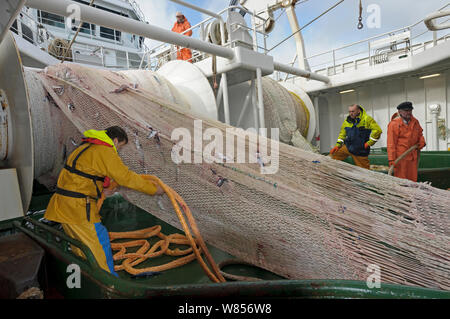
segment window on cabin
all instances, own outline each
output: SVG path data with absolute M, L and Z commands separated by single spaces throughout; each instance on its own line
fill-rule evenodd
M 22 37 L 29 42 L 33 44 L 34 43 L 33 34 L 32 30 L 26 25 L 23 23 L 21 23 L 22 33 Z
M 17 19 L 15 20 L 14 21 L 10 29 L 17 34 L 18 34 L 18 32 Z
M 101 37 L 117 41 L 121 41 L 121 31 L 119 31 L 104 27 L 100 27 L 100 35 Z
M 38 10 L 38 21 L 41 23 L 60 28 L 65 28 L 65 20 L 63 16 L 61 16 L 49 13 L 44 11 Z
M 90 34 L 91 35 L 95 35 L 96 25 L 88 23 L 83 23 L 81 29 L 80 28 L 80 33 Z M 72 19 L 72 30 L 75 31 L 78 29 L 78 25 L 76 23 L 75 19 Z

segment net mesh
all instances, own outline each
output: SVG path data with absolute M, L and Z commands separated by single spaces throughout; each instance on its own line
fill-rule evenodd
M 381 282 L 445 289 L 450 289 L 450 234 L 449 229 L 450 197 L 448 192 L 423 183 L 416 183 L 367 170 L 280 143 L 279 148 L 279 171 L 275 174 L 268 175 L 260 174 L 260 164 L 207 163 L 195 164 L 175 164 L 171 156 L 175 142 L 170 139 L 174 128 L 186 128 L 194 137 L 194 117 L 185 111 L 183 104 L 152 92 L 152 86 L 142 83 L 136 88 L 129 88 L 130 80 L 122 73 L 88 68 L 72 64 L 62 64 L 35 73 L 35 78 L 74 127 L 80 132 L 89 129 L 101 129 L 115 124 L 125 128 L 129 137 L 129 142 L 120 153 L 124 163 L 136 172 L 156 175 L 183 197 L 190 208 L 206 241 L 211 244 L 239 258 L 290 279 L 339 279 L 366 280 L 370 274 L 367 268 L 371 264 L 380 266 Z M 121 193 L 131 202 L 181 230 L 182 228 L 166 197 L 150 197 L 122 187 Z M 203 119 L 203 129 L 217 128 L 223 131 L 228 127 L 220 122 Z M 248 153 L 253 149 L 252 140 L 248 139 L 245 146 Z M 158 130 L 160 140 L 151 135 L 152 130 Z
M 286 144 L 293 145 L 298 148 L 313 152 L 317 152 L 314 148 L 305 138 L 309 129 L 307 123 L 309 121 L 308 112 L 302 100 L 297 96 L 284 88 L 271 78 L 263 78 L 262 82 L 264 107 L 265 126 L 268 128 L 279 128 L 279 140 Z M 269 129 L 266 136 L 271 138 Z

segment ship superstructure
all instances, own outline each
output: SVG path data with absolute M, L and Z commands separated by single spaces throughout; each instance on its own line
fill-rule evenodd
M 78 21 L 48 12 L 24 6 L 10 29 L 17 34 L 16 39 L 25 65 L 39 67 L 56 62 L 63 59 L 66 48 L 75 35 L 79 25 Z M 77 63 L 112 69 L 135 69 L 141 66 L 143 53 L 147 50 L 143 37 L 127 33 L 114 29 L 90 23 L 82 23 L 80 30 L 65 59 Z M 134 0 L 96 0 L 92 7 L 123 17 L 145 22 L 145 16 L 138 5 Z M 39 53 L 36 47 L 50 54 L 54 59 Z M 90 1 L 76 0 L 75 2 L 89 6 Z

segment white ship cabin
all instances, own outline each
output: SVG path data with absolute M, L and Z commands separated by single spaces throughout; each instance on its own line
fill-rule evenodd
M 360 41 L 335 48 L 305 58 L 305 63 L 310 66 L 310 71 L 329 77 L 331 83 L 327 84 L 279 73 L 274 76 L 280 81 L 293 82 L 301 86 L 313 100 L 319 120 L 316 128 L 320 130 L 316 138 L 322 152 L 328 152 L 336 142 L 342 123 L 348 115 L 348 106 L 355 103 L 364 107 L 369 115 L 373 117 L 384 131 L 380 139 L 373 148 L 386 148 L 387 127 L 393 114 L 397 112 L 396 106 L 404 101 L 411 101 L 414 107 L 413 114 L 420 122 L 427 145 L 425 151 L 446 151 L 450 149 L 450 28 L 433 31 L 428 29 L 425 23 L 425 18 L 411 25 Z M 449 25 L 450 16 L 445 16 L 434 22 L 441 25 Z M 450 3 L 438 10 L 448 10 Z M 434 12 L 432 7 L 429 12 L 424 13 L 424 17 Z M 294 59 L 292 65 L 299 63 Z
M 79 33 L 69 53 L 69 60 L 78 63 L 115 69 L 130 69 L 139 68 L 145 49 L 144 38 L 135 35 L 124 33 L 120 31 L 89 23 L 83 23 Z M 65 17 L 36 9 L 24 7 L 11 29 L 16 33 L 16 37 L 25 65 L 39 67 L 50 64 L 49 57 L 38 52 L 36 45 L 60 60 L 64 54 L 63 45 L 54 41 L 58 39 L 66 40 L 67 44 L 74 36 L 78 27 L 78 23 L 72 19 L 72 27 Z M 145 21 L 145 17 L 135 0 L 95 0 L 93 7 L 136 20 Z M 89 6 L 90 0 L 73 0 Z

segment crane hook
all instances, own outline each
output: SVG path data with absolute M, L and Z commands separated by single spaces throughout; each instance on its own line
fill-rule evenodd
M 362 4 L 362 0 L 360 0 L 359 3 L 359 16 L 358 20 L 359 22 L 357 26 L 358 29 L 362 29 L 363 28 L 362 17 L 362 8 L 363 10 Z

